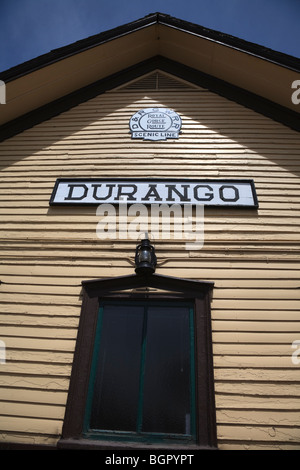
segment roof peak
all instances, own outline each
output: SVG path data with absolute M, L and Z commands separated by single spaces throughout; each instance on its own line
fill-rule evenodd
M 193 34 L 201 37 L 258 57 L 275 63 L 284 67 L 292 69 L 296 71 L 300 71 L 300 59 L 236 37 L 184 20 L 176 18 L 164 13 L 158 12 L 154 12 L 134 21 L 80 40 L 70 44 L 53 50 L 0 73 L 0 79 L 8 82 L 58 61 L 97 46 L 101 44 L 150 26 L 155 23 L 171 27 L 184 32 Z

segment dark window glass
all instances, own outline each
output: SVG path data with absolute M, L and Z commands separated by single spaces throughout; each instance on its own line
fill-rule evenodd
M 189 312 L 188 307 L 162 307 L 158 306 L 148 308 L 147 341 L 145 364 L 143 423 L 142 431 L 148 432 L 175 433 L 190 434 L 190 357 Z
M 107 305 L 101 313 L 102 319 L 99 353 L 90 426 L 95 429 L 134 431 L 136 427 L 139 391 L 140 367 L 141 357 L 140 353 L 143 323 L 143 308 L 138 306 L 117 306 Z
M 194 435 L 193 417 L 195 404 L 194 405 L 193 312 L 191 305 L 180 303 L 174 304 L 162 301 L 133 302 L 125 300 L 121 302 L 107 302 L 102 305 L 99 312 L 98 331 L 96 336 L 89 404 L 87 414 L 87 431 L 125 433 L 137 436 L 154 435 L 173 435 L 189 438 Z

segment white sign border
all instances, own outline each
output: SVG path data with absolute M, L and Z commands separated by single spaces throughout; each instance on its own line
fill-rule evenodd
M 113 183 L 136 184 L 140 183 L 155 184 L 163 183 L 168 184 L 197 184 L 201 185 L 218 184 L 227 185 L 248 184 L 251 189 L 252 200 L 252 204 L 243 204 L 225 203 L 227 202 L 216 204 L 212 203 L 208 203 L 204 200 L 200 202 L 190 201 L 192 202 L 176 201 L 143 201 L 141 202 L 146 205 L 157 204 L 191 204 L 195 205 L 200 204 L 210 208 L 219 207 L 246 209 L 258 209 L 259 205 L 255 187 L 253 179 L 175 179 L 177 178 L 168 179 L 158 178 L 160 179 L 136 178 L 107 178 L 103 177 L 101 178 L 58 178 L 55 183 L 49 203 L 50 206 L 69 206 L 98 205 L 102 203 L 108 203 L 116 205 L 123 202 L 120 200 L 96 200 L 92 201 L 76 200 L 78 201 L 72 200 L 57 201 L 56 197 L 60 184 L 63 183 L 83 184 L 84 182 L 96 184 L 107 183 Z M 133 201 L 128 198 L 127 203 L 130 204 L 140 203 L 141 201 Z

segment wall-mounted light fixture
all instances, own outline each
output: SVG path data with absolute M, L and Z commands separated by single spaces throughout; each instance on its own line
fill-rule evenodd
M 135 263 L 135 270 L 136 274 L 141 275 L 149 275 L 154 273 L 156 268 L 157 259 L 155 254 L 155 250 L 148 239 L 143 239 L 140 244 L 136 246 Z

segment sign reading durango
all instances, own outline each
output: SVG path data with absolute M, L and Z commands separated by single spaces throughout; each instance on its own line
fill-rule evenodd
M 252 180 L 161 180 L 129 179 L 57 179 L 50 201 L 50 205 L 71 204 L 98 204 L 105 203 L 116 204 L 124 202 L 131 204 L 137 203 L 148 204 L 188 204 L 212 206 L 258 207 L 254 184 Z

